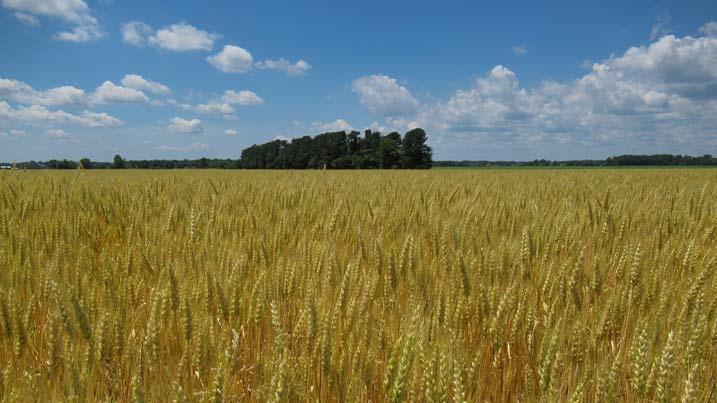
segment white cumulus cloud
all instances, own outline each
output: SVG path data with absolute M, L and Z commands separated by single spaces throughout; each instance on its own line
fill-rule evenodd
M 55 137 L 68 137 L 68 134 L 62 129 L 49 129 L 45 132 L 50 136 Z
M 178 52 L 194 51 L 203 50 L 207 51 L 212 50 L 215 42 L 222 36 L 215 33 L 211 33 L 197 28 L 184 21 L 164 27 L 153 33 L 153 28 L 149 25 L 140 21 L 129 21 L 122 24 L 120 30 L 124 42 L 137 46 L 151 45 L 163 49 Z
M 226 129 L 224 132 L 224 134 L 229 135 L 237 135 L 238 133 L 238 131 L 234 129 Z
M 120 30 L 124 42 L 137 46 L 142 46 L 147 44 L 147 40 L 153 29 L 148 24 L 138 21 L 130 21 L 122 24 Z
M 99 113 L 90 111 L 83 111 L 83 118 L 89 122 L 83 125 L 90 127 L 105 127 L 118 126 L 123 125 L 123 122 L 116 118 L 115 118 L 108 114 L 103 112 Z
M 0 117 L 11 120 L 18 123 L 36 126 L 45 126 L 57 124 L 78 124 L 87 127 L 110 127 L 123 125 L 122 121 L 105 113 L 98 113 L 86 110 L 79 115 L 70 113 L 60 110 L 52 111 L 41 105 L 33 105 L 26 107 L 22 106 L 17 108 L 14 108 L 4 101 L 0 101 Z
M 244 73 L 250 71 L 253 65 L 253 58 L 250 52 L 243 48 L 232 45 L 226 45 L 221 52 L 218 53 L 207 58 L 207 61 L 214 67 L 220 71 L 234 73 Z
M 334 121 L 326 123 L 318 122 L 313 122 L 311 126 L 313 130 L 323 132 L 349 131 L 354 130 L 351 124 L 349 124 L 346 120 L 342 119 L 338 119 Z
M 360 79 L 354 82 L 354 90 L 367 108 L 390 116 L 386 121 L 389 125 L 406 129 L 420 125 L 435 134 L 430 141 L 442 148 L 454 143 L 453 153 L 467 153 L 471 150 L 503 152 L 514 157 L 522 146 L 527 152 L 542 143 L 542 149 L 562 149 L 571 159 L 577 153 L 594 156 L 598 149 L 606 154 L 623 153 L 632 148 L 633 152 L 673 152 L 677 150 L 691 150 L 697 154 L 717 145 L 714 136 L 717 125 L 717 54 L 717 38 L 666 35 L 648 45 L 629 48 L 623 53 L 592 64 L 590 71 L 578 79 L 562 81 L 548 80 L 533 88 L 522 87 L 516 74 L 500 64 L 465 88 L 458 90 L 446 100 L 420 105 L 413 114 L 398 115 L 397 111 L 414 109 L 417 104 L 409 99 L 407 108 L 389 107 L 382 93 L 395 94 L 397 85 L 386 79 Z
M 78 26 L 74 27 L 71 31 L 67 31 L 59 32 L 55 35 L 55 39 L 62 41 L 73 42 L 87 42 L 98 39 L 105 35 L 100 31 L 98 26 L 92 25 L 88 25 L 86 26 Z
M 231 115 L 235 113 L 235 109 L 227 103 L 213 102 L 213 101 L 208 103 L 196 105 L 192 109 L 200 113 L 215 113 L 227 115 Z
M 221 98 L 222 101 L 229 104 L 236 104 L 244 106 L 256 105 L 263 104 L 264 100 L 252 91 L 244 90 L 237 92 L 233 90 L 226 90 Z
M 195 118 L 190 120 L 186 120 L 178 117 L 173 117 L 170 121 L 169 129 L 174 132 L 179 133 L 191 133 L 191 134 L 204 132 L 204 128 L 201 121 Z
M 106 81 L 96 89 L 94 93 L 89 96 L 89 103 L 93 105 L 98 104 L 123 103 L 144 103 L 149 102 L 149 98 L 141 91 L 132 88 L 128 88 L 116 85 L 110 81 Z
M 85 42 L 102 38 L 104 34 L 100 27 L 99 21 L 92 15 L 92 11 L 85 1 L 81 0 L 2 0 L 2 6 L 15 11 L 15 16 L 22 22 L 32 26 L 40 26 L 37 16 L 52 18 L 62 22 L 75 25 L 70 31 L 59 32 L 55 34 L 55 38 L 62 41 Z
M 161 29 L 147 39 L 148 44 L 160 47 L 164 49 L 181 52 L 185 51 L 204 50 L 212 50 L 215 41 L 221 37 L 220 35 L 201 30 L 185 22 L 181 22 Z
M 17 80 L 0 78 L 0 99 L 4 99 L 9 100 L 23 104 L 33 104 L 49 106 L 79 104 L 85 102 L 85 91 L 71 86 L 64 86 L 53 88 L 43 91 L 38 91 L 34 89 L 28 84 Z
M 149 80 L 139 75 L 135 74 L 129 74 L 125 75 L 121 81 L 122 85 L 126 87 L 132 88 L 140 91 L 145 90 L 155 94 L 165 94 L 163 95 L 171 94 L 170 88 L 158 82 Z
M 3 0 L 2 3 L 4 7 L 19 11 L 37 15 L 51 17 L 71 22 L 79 23 L 91 18 L 91 10 L 85 1 L 81 0 Z
M 239 119 L 235 114 L 236 110 L 232 105 L 240 105 L 244 106 L 257 105 L 263 103 L 263 99 L 254 93 L 246 90 L 238 92 L 231 90 L 226 90 L 222 96 L 218 99 L 213 99 L 205 103 L 194 105 L 186 103 L 180 103 L 172 99 L 168 102 L 182 109 L 204 114 L 221 114 L 226 119 Z
M 37 103 L 45 105 L 70 105 L 83 103 L 85 99 L 85 91 L 71 86 L 61 86 L 44 91 L 38 94 L 38 98 Z
M 289 75 L 304 75 L 313 67 L 304 60 L 300 60 L 294 63 L 292 63 L 282 58 L 277 60 L 271 60 L 269 59 L 262 61 L 257 62 L 256 67 L 259 69 L 270 69 L 282 71 Z
M 372 75 L 359 78 L 352 82 L 352 89 L 358 95 L 361 102 L 371 111 L 386 116 L 402 116 L 414 114 L 420 105 L 407 88 L 398 84 L 397 79 L 382 75 Z

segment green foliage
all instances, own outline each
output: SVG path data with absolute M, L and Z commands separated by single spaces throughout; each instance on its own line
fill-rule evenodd
M 426 145 L 427 136 L 424 130 L 420 128 L 417 128 L 405 133 L 402 144 L 403 167 L 411 169 L 429 169 L 432 165 L 432 149 Z
M 325 167 L 331 169 L 394 169 L 398 168 L 417 169 L 429 169 L 432 165 L 432 150 L 426 143 L 427 137 L 423 129 L 415 129 L 406 133 L 404 140 L 396 131 L 383 136 L 378 132 L 366 130 L 362 138 L 358 132 L 353 131 L 348 134 L 344 131 L 323 133 L 314 137 L 306 136 L 288 141 L 279 139 L 266 143 L 252 146 L 242 151 L 241 158 L 241 167 L 247 169 L 321 169 Z
M 124 169 L 125 167 L 125 162 L 123 158 L 118 154 L 114 156 L 112 167 L 114 169 Z
M 65 160 L 67 159 L 59 160 L 54 160 L 54 159 L 46 162 L 46 167 L 50 169 L 77 169 L 78 163 L 75 161 Z

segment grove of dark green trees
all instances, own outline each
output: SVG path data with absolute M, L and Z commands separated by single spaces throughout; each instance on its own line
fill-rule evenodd
M 296 138 L 290 141 L 278 139 L 267 143 L 252 146 L 243 150 L 241 154 L 241 167 L 248 169 L 319 169 L 325 167 L 329 169 L 428 169 L 432 167 L 432 149 L 426 144 L 427 136 L 423 129 L 417 128 L 406 132 L 403 137 L 395 131 L 383 136 L 380 132 L 366 130 L 363 136 L 357 131 L 347 133 L 343 131 L 322 133 L 313 137 L 307 136 Z

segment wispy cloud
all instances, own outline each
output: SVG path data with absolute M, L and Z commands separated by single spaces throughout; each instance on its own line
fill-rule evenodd
M 660 37 L 672 32 L 670 22 L 671 18 L 669 13 L 667 10 L 663 10 L 658 15 L 651 29 L 650 36 L 650 42 Z
M 518 45 L 513 47 L 513 53 L 517 55 L 524 55 L 528 53 L 528 50 L 526 45 Z
M 206 144 L 196 142 L 185 146 L 179 146 L 161 145 L 155 148 L 161 151 L 197 151 L 206 150 L 210 147 Z
M 53 36 L 58 40 L 73 42 L 86 42 L 99 39 L 105 36 L 98 20 L 93 14 L 91 9 L 84 0 L 2 0 L 2 6 L 15 11 L 14 16 L 27 25 L 37 27 L 41 25 L 38 17 L 51 18 L 72 25 L 71 30 L 58 32 Z

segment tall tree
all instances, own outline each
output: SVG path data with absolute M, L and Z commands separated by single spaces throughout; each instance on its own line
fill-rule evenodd
M 318 155 L 317 166 L 314 168 L 321 168 L 325 165 L 329 168 L 335 168 L 334 161 L 342 158 L 347 154 L 346 131 L 340 131 L 338 132 L 329 132 L 320 134 L 314 137 L 313 141 L 315 149 Z M 338 164 L 342 164 L 342 161 L 337 161 Z
M 350 155 L 358 155 L 361 141 L 360 137 L 360 133 L 357 131 L 352 131 L 347 135 L 347 139 L 348 153 Z
M 364 169 L 371 169 L 380 168 L 381 160 L 379 153 L 379 149 L 381 140 L 381 136 L 380 132 L 374 131 L 367 129 L 364 133 L 364 137 L 360 141 L 360 147 L 359 158 L 357 161 L 357 168 Z
M 402 142 L 403 160 L 403 167 L 411 169 L 428 169 L 432 167 L 432 149 L 426 144 L 427 136 L 424 130 L 420 128 L 411 130 L 405 134 Z
M 114 156 L 114 158 L 112 166 L 113 169 L 124 169 L 125 167 L 125 162 L 123 158 L 118 154 Z
M 388 133 L 388 135 L 381 137 L 379 148 L 379 154 L 381 161 L 381 169 L 394 169 L 400 167 L 401 159 L 401 137 L 399 133 L 395 132 Z
M 309 136 L 305 136 L 293 139 L 290 145 L 291 151 L 289 154 L 291 158 L 289 162 L 289 168 L 296 169 L 304 169 L 308 168 L 313 154 L 313 139 Z

